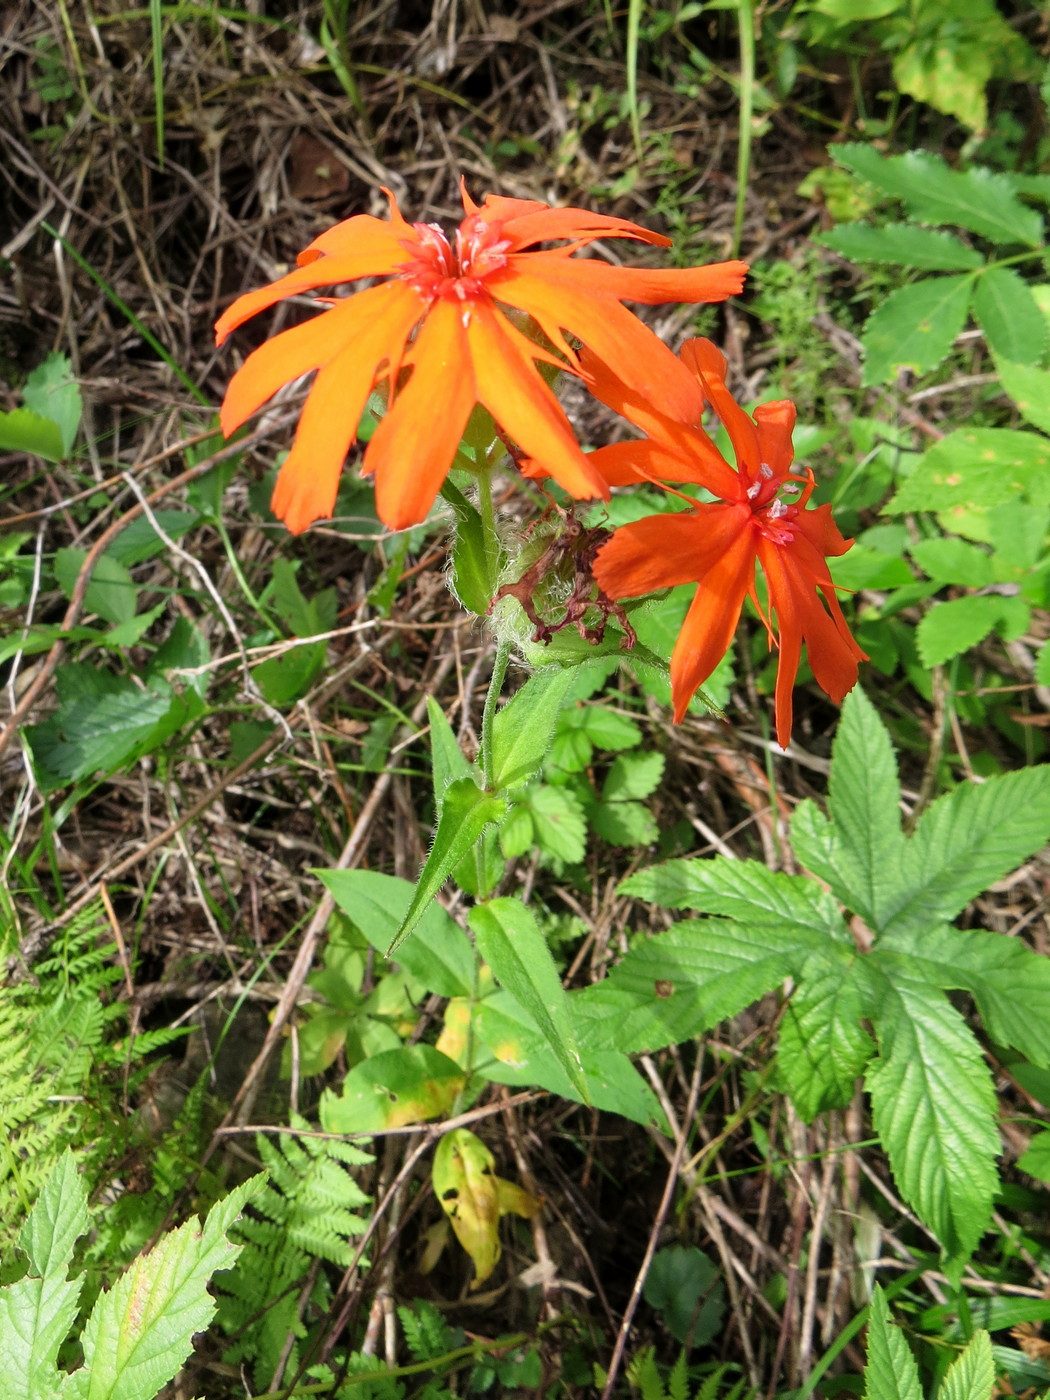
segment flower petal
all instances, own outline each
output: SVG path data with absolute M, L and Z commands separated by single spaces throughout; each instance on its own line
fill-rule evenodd
M 615 266 L 598 258 L 566 259 L 559 250 L 511 254 L 508 267 L 541 278 L 556 286 L 570 288 L 587 295 L 603 295 L 648 304 L 671 302 L 719 302 L 741 292 L 748 265 L 738 260 L 684 269 L 655 269 Z M 638 237 L 646 231 L 626 222 L 622 227 L 639 231 L 618 236 Z M 565 234 L 540 235 L 546 237 L 569 236 L 568 229 Z M 583 211 L 551 211 L 556 214 Z
M 785 400 L 769 402 L 756 406 L 753 414 L 758 439 L 759 459 L 770 467 L 776 480 L 783 481 L 789 473 L 794 459 L 792 435 L 796 419 L 796 409 L 793 402 Z
M 533 364 L 539 348 L 487 303 L 480 300 L 472 307 L 467 331 L 478 399 L 519 447 L 575 498 L 609 497 L 608 487 L 582 451 L 560 404 Z
M 340 222 L 325 230 L 298 255 L 297 261 L 300 266 L 310 265 L 322 256 L 367 257 L 376 261 L 387 260 L 394 264 L 403 260 L 406 255 L 401 243 L 406 238 L 416 240 L 418 236 L 410 223 L 403 218 L 392 195 L 386 191 L 391 203 L 391 216 L 389 220 L 382 220 L 369 215 L 358 215 Z M 380 271 L 389 271 L 389 267 L 382 267 Z
M 746 528 L 749 513 L 745 507 L 716 504 L 701 504 L 691 511 L 650 516 L 617 529 L 610 540 L 597 551 L 593 573 L 601 590 L 611 598 L 634 597 L 683 583 L 702 580 Z
M 439 300 L 433 305 L 412 347 L 414 365 L 408 384 L 397 393 L 394 403 L 380 422 L 366 451 L 362 470 L 375 473 L 377 513 L 391 529 L 401 529 L 421 522 L 426 516 L 446 476 L 477 396 L 461 305 Z
M 675 723 L 680 723 L 696 690 L 707 680 L 724 656 L 732 640 L 744 601 L 754 576 L 755 547 L 753 530 L 741 529 L 703 578 L 687 614 L 671 656 L 670 669 Z
M 415 319 L 423 314 L 424 306 L 418 294 L 406 284 L 395 280 L 339 300 L 334 307 L 291 329 L 283 332 L 256 349 L 232 377 L 219 415 L 223 434 L 227 437 L 283 385 L 327 364 L 351 341 L 371 331 L 378 332 L 385 317 L 390 316 L 392 336 L 401 346 L 405 337 L 403 324 L 411 314 L 411 301 L 415 303 Z M 362 354 L 362 368 L 368 352 L 357 342 Z M 374 333 L 368 339 L 375 343 Z
M 361 300 L 386 291 L 385 314 L 365 319 L 357 335 L 320 370 L 305 404 L 291 452 L 279 472 L 270 507 L 292 533 L 301 533 L 316 519 L 332 516 L 345 457 L 356 438 L 360 417 L 384 361 L 397 364 L 405 341 L 419 317 L 419 299 L 406 285 L 394 284 L 361 294 Z M 375 300 L 364 303 L 375 309 Z
M 601 238 L 626 238 L 656 246 L 670 247 L 672 240 L 629 221 L 572 207 L 554 208 L 542 205 L 532 210 L 514 214 L 495 214 L 503 223 L 503 235 L 512 240 L 515 252 L 539 242 L 568 239 L 585 243 Z M 490 195 L 486 201 L 486 207 L 495 198 Z
M 487 285 L 497 299 L 532 314 L 552 343 L 560 343 L 562 327 L 582 339 L 625 385 L 653 403 L 660 413 L 686 423 L 695 409 L 696 387 L 686 367 L 640 320 L 611 297 L 582 294 L 570 286 L 550 285 L 545 279 L 517 268 L 527 268 L 526 255 L 510 260 L 516 267 L 490 276 Z
M 317 255 L 277 281 L 240 296 L 216 322 L 216 344 L 221 346 L 231 331 L 259 312 L 294 294 L 324 286 L 344 283 L 366 277 L 393 273 L 409 256 L 396 239 L 390 236 L 390 224 L 359 215 L 386 232 L 387 236 L 381 239 L 371 235 L 360 239 L 359 246 L 349 247 L 339 254 Z M 328 235 L 322 235 L 310 248 L 316 247 Z M 355 218 L 346 224 L 357 223 Z
M 707 486 L 707 479 L 699 479 L 696 468 L 685 454 L 680 454 L 652 440 L 642 441 L 633 440 L 618 442 L 587 454 L 587 460 L 599 473 L 609 487 L 636 485 L 641 482 L 686 482 Z
M 699 378 L 705 394 L 729 434 L 736 454 L 738 467 L 748 486 L 758 479 L 759 466 L 763 459 L 760 454 L 758 434 L 754 423 L 729 392 L 725 382 L 726 358 L 710 341 L 703 338 L 695 338 L 685 342 L 680 352 L 683 363 L 690 367 Z

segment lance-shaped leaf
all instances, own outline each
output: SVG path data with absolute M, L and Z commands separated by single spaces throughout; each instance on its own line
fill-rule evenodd
M 450 480 L 446 479 L 440 493 L 452 507 L 456 520 L 455 538 L 451 552 L 451 583 L 455 595 L 464 607 L 482 617 L 486 613 L 496 590 L 501 560 L 489 546 L 489 538 L 479 511 Z
M 902 867 L 889 888 L 896 887 L 893 901 L 883 901 L 879 907 L 890 914 L 881 926 L 889 928 L 924 928 L 953 918 L 981 891 L 1019 865 L 1050 838 L 1050 783 L 1042 766 L 994 777 L 981 784 L 963 784 L 933 803 L 922 816 L 906 848 Z
M 387 951 L 388 956 L 392 955 L 412 932 L 425 910 L 459 862 L 475 847 L 486 826 L 501 819 L 507 808 L 507 799 L 484 792 L 471 777 L 463 777 L 452 781 L 444 791 L 433 843 L 419 878 L 411 903 Z
M 846 697 L 833 750 L 828 803 L 830 824 L 809 801 L 800 804 L 792 820 L 792 840 L 800 862 L 828 883 L 841 903 L 861 915 L 874 929 L 882 926 L 900 904 L 905 889 L 900 872 L 904 849 L 899 810 L 900 792 L 895 760 L 887 731 L 864 694 L 858 687 Z
M 500 898 L 475 907 L 471 912 L 469 922 L 475 933 L 478 950 L 500 983 L 527 1011 L 543 1035 L 575 1089 L 587 1101 L 586 1082 L 564 990 L 547 943 L 531 912 L 515 898 Z
M 879 1055 L 870 1065 L 866 1076 L 877 1131 L 887 1152 L 897 1189 L 943 1246 L 948 1274 L 957 1276 L 987 1226 L 998 1179 L 994 1162 L 999 1149 L 993 1082 L 976 1041 L 963 1019 L 938 989 L 929 986 L 907 957 L 877 950 L 866 961 L 873 982 Z
M 917 974 L 943 989 L 964 989 L 974 997 L 987 1033 L 994 1042 L 1018 1049 L 1032 1064 L 1050 1066 L 1050 959 L 1033 951 L 1021 939 L 982 930 L 964 930 L 943 926 L 923 929 L 920 939 L 910 930 L 892 931 L 879 938 L 878 949 L 909 954 Z
M 891 1322 L 884 1292 L 876 1283 L 869 1312 L 867 1346 L 867 1362 L 864 1373 L 864 1400 L 923 1400 L 917 1364 L 909 1348 L 903 1332 Z
M 804 1120 L 809 1122 L 821 1111 L 848 1106 L 859 1078 L 876 1047 L 860 1023 L 871 1011 L 867 982 L 854 960 L 844 956 L 830 964 L 825 957 L 814 958 L 803 968 L 799 983 L 788 1001 L 780 1023 L 776 1065 L 787 1090 Z
M 551 670 L 534 674 L 496 715 L 493 724 L 493 782 L 497 791 L 516 787 L 528 782 L 540 769 L 549 750 L 557 716 L 566 695 L 576 678 L 573 667 L 555 671 Z
M 443 711 L 434 698 L 427 695 L 427 707 L 431 741 L 433 787 L 436 807 L 440 807 L 446 787 L 454 780 L 475 775 L 475 769 L 465 756 Z

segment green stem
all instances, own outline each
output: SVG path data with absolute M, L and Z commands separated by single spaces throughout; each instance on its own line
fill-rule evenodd
M 483 713 L 481 743 L 481 761 L 486 791 L 494 791 L 494 773 L 493 730 L 495 716 L 509 660 L 510 648 L 508 643 L 501 640 L 498 643 Z
M 740 102 L 737 171 L 737 190 L 734 220 L 732 253 L 734 258 L 739 255 L 741 242 L 750 165 L 755 69 L 755 41 L 753 0 L 738 0 L 740 43 Z

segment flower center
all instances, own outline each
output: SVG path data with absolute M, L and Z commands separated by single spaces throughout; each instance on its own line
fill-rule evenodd
M 777 495 L 770 501 L 764 502 L 762 506 L 755 509 L 755 519 L 763 535 L 772 543 L 777 545 L 789 544 L 794 540 L 795 532 L 790 527 L 799 511 L 798 503 L 787 503 Z
M 464 302 L 485 294 L 484 282 L 489 276 L 506 265 L 511 240 L 501 238 L 502 226 L 499 222 L 489 222 L 472 213 L 463 220 L 455 235 L 455 251 L 439 225 L 417 223 L 413 225 L 417 238 L 402 244 L 414 257 L 402 265 L 399 275 L 428 300 L 446 299 Z

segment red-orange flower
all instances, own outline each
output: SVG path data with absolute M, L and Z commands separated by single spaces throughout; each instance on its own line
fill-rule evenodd
M 406 223 L 389 191 L 390 219 L 357 215 L 324 232 L 299 257 L 297 271 L 237 299 L 215 326 L 218 345 L 247 318 L 293 294 L 368 277 L 388 279 L 333 303 L 320 315 L 275 337 L 250 355 L 230 383 L 220 416 L 224 434 L 230 434 L 283 385 L 311 371 L 319 370 L 274 493 L 273 510 L 296 534 L 334 509 L 340 474 L 370 392 L 384 379 L 394 400 L 366 449 L 362 471 L 375 474 L 378 515 L 394 529 L 422 521 L 441 487 L 475 403 L 488 409 L 504 432 L 576 498 L 607 497 L 608 487 L 583 453 L 556 398 L 535 366 L 538 360 L 579 373 L 578 357 L 566 333 L 580 339 L 632 389 L 684 408 L 696 391 L 684 366 L 621 302 L 718 302 L 740 290 L 747 265 L 736 261 L 684 270 L 625 268 L 570 256 L 600 237 L 626 238 L 666 247 L 670 240 L 625 220 L 531 201 L 490 196 L 478 207 L 463 190 L 465 214 L 452 243 L 436 225 Z M 508 308 L 531 315 L 559 354 L 553 355 L 530 340 L 507 313 Z M 550 240 L 572 240 L 559 248 L 539 250 L 533 245 Z
M 705 397 L 727 429 L 735 451 L 736 470 L 727 463 L 701 428 L 650 420 L 649 429 L 663 438 L 599 449 L 590 459 L 612 479 L 619 475 L 697 483 L 723 499 L 713 503 L 698 503 L 685 513 L 651 516 L 617 530 L 597 556 L 593 574 L 606 596 L 622 599 L 689 582 L 700 584 L 673 651 L 670 663 L 675 722 L 680 722 L 694 693 L 712 673 L 730 644 L 746 596 L 758 606 L 755 562 L 761 563 L 766 580 L 771 618 L 765 618 L 772 644 L 778 632 L 779 656 L 775 696 L 777 739 L 782 746 L 789 744 L 792 720 L 792 692 L 804 640 L 817 684 L 838 704 L 857 681 L 858 661 L 867 659 L 849 633 L 825 559 L 844 554 L 853 542 L 844 540 L 831 518 L 830 504 L 807 509 L 814 479 L 791 474 L 795 405 L 783 400 L 758 406 L 752 419 L 733 399 L 725 384 L 725 357 L 707 340 L 692 340 L 683 347 L 681 359 L 695 371 Z M 618 394 L 607 378 L 601 396 L 631 418 L 631 394 Z M 783 497 L 801 489 L 794 501 Z

